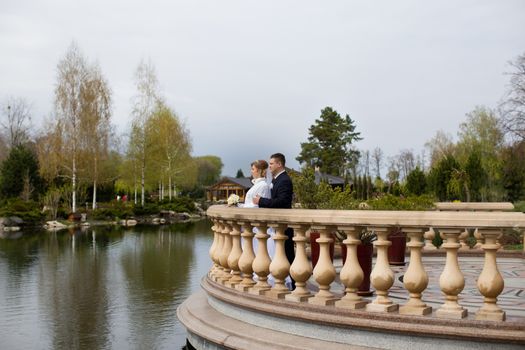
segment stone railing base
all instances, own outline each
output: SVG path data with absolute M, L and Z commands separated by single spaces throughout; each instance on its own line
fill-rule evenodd
M 467 348 L 486 349 L 522 349 L 525 342 L 525 322 L 517 321 L 499 323 L 466 319 L 462 320 L 445 320 L 432 316 L 409 316 L 398 314 L 368 313 L 364 311 L 342 309 L 334 307 L 323 307 L 309 304 L 270 299 L 263 296 L 249 295 L 221 285 L 205 277 L 202 281 L 203 292 L 196 293 L 179 307 L 178 316 L 191 335 L 189 339 L 197 343 L 197 338 L 202 338 L 200 342 L 210 342 L 223 347 L 239 349 L 255 349 L 259 348 L 272 349 L 338 349 L 342 346 L 347 349 L 379 348 L 384 349 L 463 349 Z M 260 340 L 256 335 L 261 334 Z

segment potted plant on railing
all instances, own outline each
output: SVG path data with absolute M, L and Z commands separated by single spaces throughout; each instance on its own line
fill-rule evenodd
M 405 235 L 400 228 L 395 228 L 390 231 L 388 238 L 392 244 L 388 248 L 388 260 L 391 265 L 405 266 L 406 239 Z
M 363 271 L 364 278 L 361 284 L 358 288 L 357 294 L 363 296 L 369 296 L 374 293 L 370 290 L 370 276 L 372 269 L 373 245 L 372 243 L 378 238 L 375 232 L 363 229 L 359 235 L 361 242 L 357 247 L 357 251 L 358 261 Z M 334 235 L 341 245 L 341 253 L 344 266 L 346 261 L 347 251 L 347 246 L 341 243 L 348 237 L 344 231 L 336 231 Z

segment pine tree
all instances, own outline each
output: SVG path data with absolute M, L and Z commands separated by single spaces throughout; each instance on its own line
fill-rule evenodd
M 327 173 L 333 175 L 340 176 L 344 175 L 347 170 L 354 168 L 357 163 L 359 156 L 359 151 L 352 149 L 352 143 L 361 140 L 360 133 L 355 131 L 356 127 L 353 120 L 347 115 L 344 118 L 338 113 L 330 107 L 326 107 L 321 111 L 321 115 L 309 129 L 309 133 L 308 142 L 301 143 L 301 153 L 296 159 L 300 162 L 312 167 L 319 166 L 321 172 Z

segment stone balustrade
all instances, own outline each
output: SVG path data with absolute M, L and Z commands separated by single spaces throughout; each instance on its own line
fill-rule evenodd
M 472 212 L 474 211 L 481 212 L 491 212 L 514 211 L 514 205 L 509 202 L 436 202 L 434 205 L 437 211 L 443 211 Z M 477 249 L 481 249 L 484 240 L 477 230 L 470 230 L 465 229 L 459 237 L 459 242 L 461 245 L 460 250 L 469 250 L 471 247 L 467 244 L 466 239 L 470 236 L 472 231 L 472 236 L 476 239 L 476 243 L 472 248 Z M 435 237 L 435 232 L 431 226 L 425 234 L 425 244 L 423 248 L 425 250 L 435 250 L 441 248 L 433 245 L 432 241 Z M 524 236 L 524 243 L 525 241 L 525 234 Z
M 214 240 L 209 252 L 213 265 L 208 276 L 211 280 L 243 293 L 291 302 L 345 309 L 360 309 L 368 313 L 398 314 L 461 320 L 467 317 L 469 311 L 461 305 L 459 296 L 465 286 L 465 279 L 458 263 L 458 252 L 461 248 L 466 230 L 471 230 L 485 242 L 480 246 L 484 251 L 484 267 L 477 281 L 477 287 L 483 298 L 483 305 L 475 314 L 476 320 L 506 321 L 505 311 L 498 305 L 498 297 L 503 290 L 504 280 L 497 267 L 496 253 L 500 246 L 496 241 L 504 228 L 525 228 L 525 214 L 516 212 L 454 211 L 357 211 L 285 209 L 245 209 L 222 206 L 211 206 L 207 213 L 213 223 Z M 443 239 L 442 249 L 446 250 L 446 264 L 438 281 L 445 300 L 435 311 L 423 301 L 429 280 L 422 261 L 422 251 L 430 229 L 438 231 Z M 388 262 L 387 251 L 390 244 L 388 234 L 392 228 L 400 228 L 409 237 L 410 261 L 402 282 L 409 296 L 408 301 L 401 306 L 389 297 L 389 291 L 394 282 L 394 274 Z M 370 276 L 371 283 L 376 292 L 376 297 L 370 301 L 362 299 L 356 292 L 363 278 L 363 272 L 357 260 L 357 247 L 360 243 L 359 232 L 365 228 L 378 234 L 374 245 L 377 249 L 377 257 Z M 339 274 L 339 279 L 344 286 L 344 294 L 336 293 L 330 288 L 337 276 L 336 269 L 330 258 L 330 244 L 333 239 L 331 233 L 336 230 L 344 231 L 348 238 L 342 242 L 347 246 L 347 259 Z M 314 269 L 306 254 L 306 233 L 309 229 L 319 232 L 320 257 Z M 284 232 L 287 227 L 293 228 L 296 247 L 295 260 L 290 264 L 285 255 L 284 243 L 287 238 Z M 267 251 L 268 228 L 274 229 L 275 253 L 272 261 Z M 284 282 L 289 273 L 294 279 L 297 287 L 291 292 Z M 312 277 L 320 289 L 313 293 L 305 285 Z M 253 251 L 252 242 L 253 236 L 258 242 L 257 252 Z M 270 273 L 274 279 L 273 283 L 267 283 Z

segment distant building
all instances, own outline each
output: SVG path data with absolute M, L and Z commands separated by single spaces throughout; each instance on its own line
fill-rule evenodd
M 322 181 L 326 182 L 334 188 L 337 187 L 344 187 L 345 182 L 344 178 L 332 175 L 322 173 L 316 169 L 315 174 L 315 183 L 318 184 Z
M 212 201 L 217 201 L 226 200 L 231 194 L 235 194 L 239 196 L 241 201 L 244 201 L 245 196 L 247 191 L 252 187 L 251 179 L 246 177 L 242 178 L 228 177 L 229 176 L 221 178 L 217 183 L 210 186 L 206 189 L 207 200 Z

